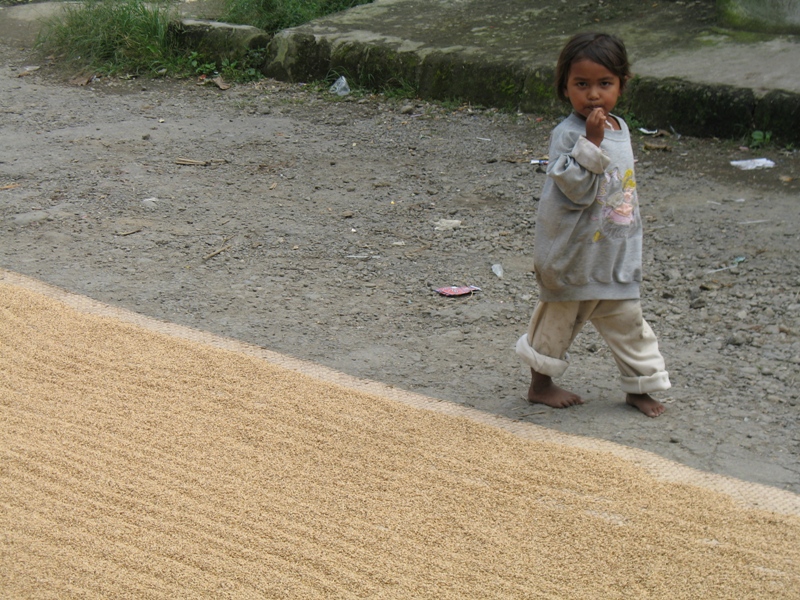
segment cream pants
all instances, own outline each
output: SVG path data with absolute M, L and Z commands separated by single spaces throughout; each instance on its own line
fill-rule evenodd
M 656 336 L 643 317 L 640 300 L 605 300 L 558 302 L 540 302 L 534 310 L 527 333 L 517 341 L 516 351 L 535 372 L 553 377 L 560 377 L 569 365 L 568 348 L 587 321 L 591 322 L 610 348 L 621 375 L 621 388 L 626 393 L 643 394 L 665 390 L 671 387 L 664 360 L 659 351 Z

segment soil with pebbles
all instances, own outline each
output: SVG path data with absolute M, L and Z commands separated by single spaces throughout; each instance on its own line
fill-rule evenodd
M 799 374 L 800 370 L 800 240 L 798 236 L 800 156 L 782 149 L 746 150 L 734 142 L 636 134 L 637 174 L 646 228 L 643 300 L 646 316 L 659 336 L 674 388 L 662 396 L 669 408 L 661 418 L 649 419 L 624 404 L 612 358 L 591 325 L 577 338 L 563 384 L 581 394 L 588 404 L 560 411 L 525 402 L 529 374 L 512 351 L 524 330 L 538 294 L 531 264 L 537 200 L 545 175 L 529 162 L 545 154 L 554 118 L 354 94 L 338 100 L 323 89 L 265 81 L 223 89 L 190 81 L 97 79 L 84 86 L 73 84 L 58 66 L 37 63 L 32 55 L 0 44 L 0 266 L 89 297 L 161 319 L 227 336 L 437 398 L 557 429 L 646 449 L 694 467 L 800 492 Z M 775 168 L 743 172 L 729 161 L 764 156 L 775 162 Z M 477 285 L 481 290 L 465 297 L 444 297 L 433 289 L 452 285 Z M 502 279 L 492 270 L 502 264 Z

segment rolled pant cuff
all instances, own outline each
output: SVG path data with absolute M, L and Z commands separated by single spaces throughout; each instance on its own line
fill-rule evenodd
M 569 365 L 568 361 L 545 356 L 535 351 L 530 345 L 528 341 L 528 335 L 526 334 L 520 337 L 516 345 L 516 353 L 520 356 L 522 360 L 538 373 L 552 377 L 559 377 L 564 373 Z
M 647 394 L 662 391 L 669 389 L 671 385 L 667 371 L 661 371 L 650 376 L 636 377 L 621 376 L 621 387 L 623 392 L 633 394 Z

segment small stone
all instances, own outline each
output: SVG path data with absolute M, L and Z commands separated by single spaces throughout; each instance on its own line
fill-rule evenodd
M 747 343 L 747 337 L 745 333 L 741 331 L 737 331 L 730 335 L 725 342 L 729 345 L 734 345 L 739 346 L 743 345 Z
M 690 308 L 694 309 L 698 309 L 706 307 L 706 301 L 703 297 L 699 297 L 697 298 L 696 298 L 690 302 Z

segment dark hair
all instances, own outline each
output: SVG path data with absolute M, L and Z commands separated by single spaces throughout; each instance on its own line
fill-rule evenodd
M 627 81 L 631 76 L 630 67 L 624 43 L 617 37 L 609 34 L 599 33 L 580 33 L 573 36 L 566 44 L 562 50 L 557 63 L 555 77 L 556 92 L 559 99 L 566 102 L 568 100 L 564 92 L 566 88 L 570 69 L 573 63 L 586 59 L 590 60 L 603 66 L 620 78 L 620 90 L 623 90 Z

